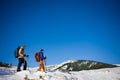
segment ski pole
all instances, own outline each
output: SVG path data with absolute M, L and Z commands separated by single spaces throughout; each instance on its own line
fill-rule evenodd
M 47 71 L 46 60 L 45 58 L 44 62 L 45 64 L 45 71 Z
M 28 72 L 29 70 L 29 66 L 27 62 L 28 68 Z M 27 57 L 28 59 L 29 62 L 29 57 Z
M 44 61 L 46 67 L 46 58 Z

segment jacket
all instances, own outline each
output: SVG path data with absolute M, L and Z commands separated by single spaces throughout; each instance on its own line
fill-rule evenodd
M 43 52 L 40 52 L 40 58 L 41 60 L 45 59 Z

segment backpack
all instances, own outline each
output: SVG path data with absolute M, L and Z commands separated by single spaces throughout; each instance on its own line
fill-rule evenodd
M 35 53 L 35 58 L 38 63 L 40 60 L 40 53 L 38 52 Z
M 18 46 L 14 53 L 15 58 L 18 58 L 19 56 L 19 52 L 20 46 Z

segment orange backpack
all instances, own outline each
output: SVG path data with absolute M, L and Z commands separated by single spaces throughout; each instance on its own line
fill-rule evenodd
M 35 53 L 35 58 L 38 63 L 40 60 L 40 53 L 38 52 Z

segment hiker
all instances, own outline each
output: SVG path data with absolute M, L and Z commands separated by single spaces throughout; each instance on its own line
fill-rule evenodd
M 44 49 L 41 49 L 39 53 L 40 53 L 39 58 L 40 56 L 40 62 L 39 60 L 40 63 L 39 68 L 36 70 L 40 71 L 44 71 L 45 73 L 45 68 L 43 60 L 47 59 L 46 58 L 44 55 Z
M 24 64 L 23 69 L 24 70 L 28 69 L 27 68 L 27 62 L 24 57 L 29 57 L 29 55 L 24 54 L 24 52 L 25 46 L 21 46 L 20 48 L 19 46 L 18 53 L 18 58 L 17 56 L 18 60 L 17 72 L 21 71 L 21 67 L 23 63 Z

